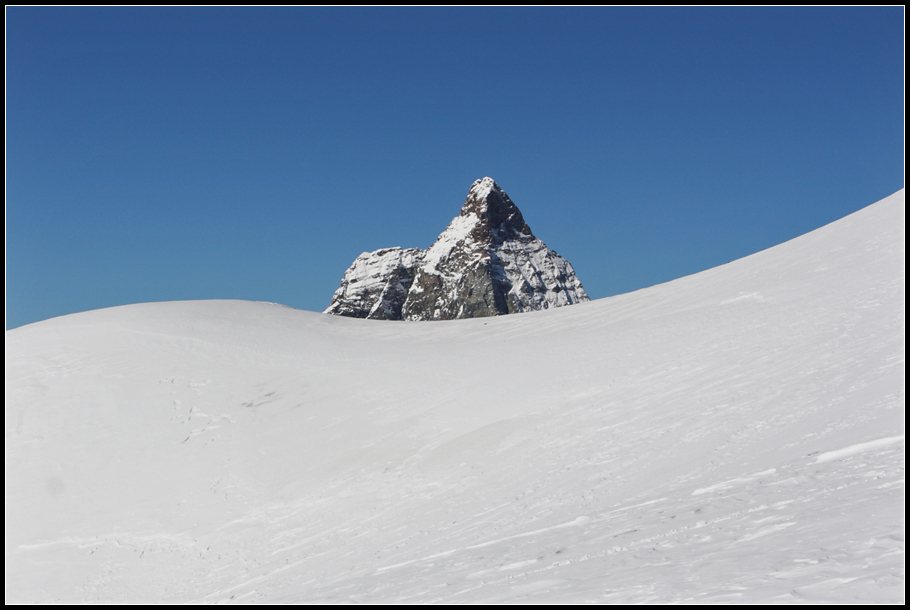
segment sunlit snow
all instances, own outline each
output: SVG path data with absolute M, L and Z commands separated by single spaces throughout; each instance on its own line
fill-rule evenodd
M 708 271 L 634 293 L 522 315 L 437 322 L 390 322 L 337 317 L 265 303 L 222 301 L 152 303 L 85 312 L 6 332 L 5 481 L 6 602 L 526 602 L 904 602 L 904 195 L 903 190 L 855 214 L 790 242 Z

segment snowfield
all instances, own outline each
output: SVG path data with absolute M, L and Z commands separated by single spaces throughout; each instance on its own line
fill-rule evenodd
M 444 322 L 389 322 L 330 316 L 267 303 L 216 301 L 150 303 L 86 312 L 37 323 L 6 332 L 5 481 L 5 602 L 379 602 L 434 603 L 603 602 L 904 603 L 905 216 L 903 190 L 870 207 L 792 241 L 714 269 L 633 293 L 547 311 Z

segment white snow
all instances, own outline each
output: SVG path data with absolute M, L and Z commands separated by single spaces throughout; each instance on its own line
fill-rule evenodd
M 468 214 L 455 216 L 446 229 L 428 249 L 423 259 L 422 270 L 426 273 L 436 273 L 437 268 L 442 261 L 449 257 L 455 249 L 461 249 L 466 245 L 470 245 L 473 241 L 470 236 L 470 232 L 475 228 L 480 220 L 474 212 Z
M 904 435 L 899 435 L 856 444 L 840 449 L 823 453 L 815 458 L 815 462 L 818 463 L 841 459 L 852 455 L 887 446 L 904 440 Z
M 485 177 L 475 181 L 469 190 L 468 198 L 478 199 L 477 200 L 485 198 L 496 186 L 495 181 L 490 177 Z
M 903 190 L 855 214 L 790 242 L 706 272 L 617 297 L 521 315 L 427 323 L 384 322 L 323 315 L 271 304 L 234 301 L 148 303 L 61 317 L 6 332 L 5 603 L 27 602 L 618 603 L 904 603 L 904 195 Z

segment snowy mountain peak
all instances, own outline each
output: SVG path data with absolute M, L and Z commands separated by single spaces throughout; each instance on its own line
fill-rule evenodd
M 501 243 L 504 239 L 513 238 L 520 234 L 532 236 L 530 229 L 524 220 L 519 210 L 509 197 L 491 177 L 485 177 L 474 182 L 469 191 L 459 216 L 467 217 L 474 215 L 476 219 L 473 238 L 480 240 L 485 239 L 488 235 Z
M 473 182 L 460 212 L 428 250 L 388 248 L 362 254 L 348 270 L 325 313 L 373 319 L 434 320 L 491 316 L 559 307 L 589 300 L 571 265 L 534 236 L 518 208 L 492 178 L 486 177 Z
M 501 189 L 492 178 L 487 176 L 474 181 L 469 191 L 469 196 L 473 195 L 477 197 L 484 197 L 487 193 L 493 189 Z

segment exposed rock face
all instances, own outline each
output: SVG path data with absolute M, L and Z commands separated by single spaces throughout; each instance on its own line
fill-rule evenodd
M 340 288 L 336 291 L 331 304 L 325 313 L 362 318 L 397 320 L 402 320 L 402 307 L 405 302 L 417 268 L 426 252 L 415 248 L 403 249 L 398 246 L 361 254 L 345 273 Z
M 406 320 L 438 320 L 499 315 L 558 307 L 589 300 L 570 263 L 553 251 L 533 235 L 517 207 L 494 181 L 487 177 L 474 182 L 460 213 L 428 250 L 389 248 L 361 254 L 347 271 L 326 313 L 364 318 Z

